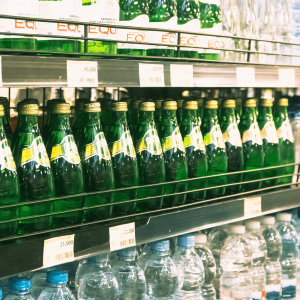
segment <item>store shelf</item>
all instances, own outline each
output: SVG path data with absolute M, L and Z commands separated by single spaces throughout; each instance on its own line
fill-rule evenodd
M 168 58 L 168 61 L 148 58 L 145 60 L 140 57 L 133 60 L 118 59 L 108 58 L 96 59 L 86 53 L 83 58 L 65 57 L 6 55 L 2 55 L 2 75 L 3 87 L 67 87 L 67 60 L 98 60 L 98 87 L 139 87 L 139 63 L 155 63 L 164 65 L 164 78 L 166 87 L 171 87 L 170 76 L 170 64 L 193 64 L 193 69 L 194 87 L 255 87 L 295 87 L 300 86 L 300 67 L 292 66 L 275 66 L 244 63 L 223 63 L 214 61 L 206 62 L 195 62 L 191 59 L 187 60 L 182 58 Z M 237 80 L 237 67 L 247 67 L 255 69 L 255 81 L 246 81 L 241 85 Z M 283 82 L 279 80 L 279 69 L 295 69 L 295 80 L 286 80 Z
M 213 201 L 204 203 L 192 208 L 177 210 L 171 212 L 149 215 L 135 217 L 99 224 L 84 226 L 73 229 L 58 231 L 51 234 L 47 234 L 21 238 L 11 241 L 1 242 L 0 249 L 0 277 L 10 276 L 22 272 L 38 269 L 43 267 L 43 254 L 44 240 L 52 237 L 61 236 L 69 234 L 75 234 L 74 248 L 75 256 L 75 260 L 98 253 L 110 251 L 109 238 L 109 227 L 125 223 L 135 222 L 137 244 L 142 244 L 163 238 L 169 237 L 188 232 L 213 227 L 217 225 L 249 218 L 244 216 L 244 206 L 245 196 L 241 198 Z M 261 213 L 254 216 L 257 216 L 271 213 L 300 206 L 300 199 L 299 197 L 300 187 L 291 187 L 277 191 L 260 194 L 250 197 L 261 197 Z

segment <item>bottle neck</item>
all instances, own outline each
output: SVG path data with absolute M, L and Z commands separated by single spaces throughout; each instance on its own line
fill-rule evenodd
M 176 116 L 176 110 L 162 110 L 162 122 L 161 120 L 162 125 L 166 126 L 171 125 L 175 127 L 179 126 L 178 125 L 177 119 Z
M 119 256 L 118 259 L 120 261 L 135 261 L 135 256 Z
M 127 126 L 127 122 L 126 111 L 111 111 L 111 125 L 117 125 L 117 126 L 126 124 Z
M 161 257 L 165 257 L 170 255 L 170 250 L 160 251 L 155 250 L 151 250 L 153 254 L 154 254 Z
M 62 130 L 71 129 L 70 127 L 69 118 L 69 114 L 52 114 L 51 118 L 51 122 L 50 126 L 52 129 L 53 130 Z
M 58 288 L 62 288 L 67 286 L 67 283 L 51 283 L 47 282 L 47 286 L 49 287 Z
M 265 118 L 268 119 L 272 118 L 272 107 L 270 107 L 260 106 L 259 109 L 259 118 L 261 119 Z
M 19 115 L 18 119 L 18 123 L 17 127 L 25 131 L 29 130 L 30 132 L 33 128 L 34 129 L 38 128 L 38 116 L 36 115 Z
M 10 290 L 9 288 L 9 294 L 16 295 L 25 295 L 30 293 L 30 290 L 19 291 L 15 290 Z
M 257 122 L 256 115 L 256 108 L 254 107 L 243 107 L 241 119 L 241 122 L 249 122 L 249 120 L 252 124 L 253 123 Z
M 230 124 L 235 123 L 236 123 L 236 121 L 235 108 L 222 108 L 221 113 L 221 118 L 222 122 L 226 122 Z
M 184 125 L 192 125 L 197 126 L 198 124 L 198 114 L 197 110 L 184 109 L 183 111 L 182 120 L 181 124 Z
M 152 124 L 154 121 L 154 111 L 141 111 L 139 112 L 138 123 L 139 125 L 143 125 Z
M 100 125 L 100 116 L 99 112 L 84 112 L 84 126 L 94 126 L 95 124 Z

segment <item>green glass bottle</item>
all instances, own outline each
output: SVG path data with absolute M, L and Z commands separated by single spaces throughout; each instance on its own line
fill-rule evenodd
M 207 175 L 207 161 L 206 152 L 200 127 L 198 115 L 198 105 L 197 101 L 185 101 L 183 104 L 183 110 L 182 121 L 180 127 L 180 131 L 182 136 L 186 154 L 188 169 L 188 178 L 197 178 L 202 177 Z M 189 191 L 203 188 L 207 188 L 206 179 L 201 179 L 197 180 L 188 182 L 188 189 Z M 187 194 L 187 202 L 192 202 L 202 200 L 204 199 L 206 194 L 206 190 L 202 191 Z
M 200 127 L 201 125 L 201 121 L 202 123 L 204 108 L 203 110 L 204 103 L 204 99 L 199 99 L 197 100 L 198 106 L 198 116 Z
M 106 136 L 112 159 L 113 164 L 116 189 L 132 187 L 139 185 L 139 181 L 138 168 L 136 154 L 127 122 L 127 118 L 126 114 L 127 110 L 127 102 L 117 102 L 111 104 L 111 122 Z M 113 211 L 115 215 L 128 215 L 134 213 L 136 209 L 136 202 L 132 202 L 113 206 Z M 114 202 L 121 203 L 124 201 L 136 199 L 137 195 L 137 190 L 135 189 L 115 192 L 114 198 Z
M 101 125 L 100 120 L 100 103 L 96 102 L 84 104 L 83 111 L 84 127 L 79 130 L 78 137 L 78 147 L 83 167 L 83 172 L 85 191 L 88 193 L 109 190 L 113 190 L 115 187 L 115 183 L 113 171 L 113 167 L 111 157 Z M 96 208 L 85 210 L 85 221 L 88 222 L 109 218 L 112 212 L 112 206 Z M 113 200 L 113 193 L 105 193 L 97 195 L 85 197 L 85 207 L 89 207 L 111 203 Z
M 218 118 L 220 124 L 221 118 L 222 104 L 223 100 L 220 98 L 215 100 L 218 102 Z
M 238 126 L 239 124 L 241 119 L 242 111 L 242 102 L 243 102 L 241 98 L 237 98 L 236 100 L 235 98 L 236 106 L 236 119 Z
M 71 112 L 69 104 L 62 104 L 56 103 L 51 108 L 51 121 L 50 126 L 51 130 L 45 144 L 50 159 L 50 163 L 54 179 L 56 197 L 67 196 L 71 196 L 82 193 L 84 191 L 82 171 L 82 168 L 76 144 L 75 144 L 69 121 L 70 114 Z M 72 212 L 59 214 L 52 217 L 54 226 L 57 227 L 80 224 L 82 220 L 82 211 Z M 83 207 L 82 197 L 76 197 L 67 199 L 55 201 L 53 204 L 53 212 L 63 212 L 68 210 L 79 209 Z
M 261 137 L 263 141 L 264 157 L 264 167 L 269 167 L 278 166 L 280 163 L 280 156 L 278 139 L 275 124 L 273 118 L 272 112 L 273 100 L 271 99 L 261 99 L 259 106 L 258 113 L 258 124 L 260 129 Z M 264 170 L 263 173 L 264 178 L 268 178 L 278 176 L 280 176 L 278 168 L 274 168 L 269 170 Z M 262 181 L 262 187 L 268 187 L 273 186 L 277 184 L 277 179 L 271 179 Z
M 218 102 L 215 100 L 207 100 L 204 105 L 204 114 L 201 126 L 201 131 L 204 137 L 204 143 L 206 148 L 206 152 L 208 164 L 208 169 L 207 176 L 227 173 L 228 169 L 227 157 L 226 152 L 225 145 L 220 127 L 218 120 L 217 114 L 218 108 Z M 227 184 L 227 176 L 219 176 L 217 177 L 208 178 L 207 187 L 219 186 Z M 208 197 L 212 198 L 216 197 L 225 196 L 226 187 L 219 187 L 221 188 L 212 189 L 208 190 Z
M 287 110 L 288 104 L 288 99 L 284 98 L 280 98 L 278 102 L 277 107 L 275 111 L 274 118 L 275 124 L 277 131 L 277 135 L 279 142 L 280 160 L 280 164 L 282 165 L 295 163 L 295 154 L 294 139 L 292 130 L 288 116 Z M 281 175 L 290 174 L 294 174 L 295 165 L 282 168 L 278 169 L 280 174 Z M 277 185 L 291 183 L 293 175 L 287 177 L 277 179 Z
M 180 126 L 182 121 L 183 115 L 183 106 L 184 100 L 177 100 L 177 109 L 176 114 L 178 125 Z
M 186 157 L 182 137 L 178 125 L 176 115 L 177 105 L 176 101 L 164 101 L 162 104 L 162 120 L 159 129 L 159 137 L 161 141 L 164 156 L 166 175 L 166 180 L 167 182 L 183 180 L 188 178 L 188 170 Z M 182 195 L 178 195 L 165 198 L 163 206 L 165 207 L 169 207 L 181 205 L 186 202 L 186 194 Z M 187 191 L 187 183 L 177 183 L 170 185 L 166 185 L 165 190 L 166 194 L 183 192 Z
M 0 106 L 1 104 L 4 108 L 3 125 L 6 136 L 9 145 L 10 147 L 12 139 L 13 137 L 13 133 L 10 124 L 10 105 L 8 99 L 5 97 L 0 97 Z
M 39 215 L 48 214 L 52 212 L 53 205 L 51 201 L 34 204 L 34 202 L 51 198 L 55 196 L 54 182 L 49 160 L 40 132 L 38 124 L 38 117 L 39 109 L 36 104 L 20 104 L 18 108 L 19 117 L 17 127 L 13 137 L 12 146 L 12 152 L 15 159 L 20 184 L 21 200 L 25 204 L 20 207 L 19 216 L 22 218 L 31 217 L 35 215 Z M 19 226 L 18 233 L 21 234 L 50 229 L 50 225 L 51 217 L 46 216 L 44 217 L 36 218 L 20 221 Z
M 235 110 L 236 107 L 235 100 L 224 100 L 222 104 L 221 118 L 220 125 L 223 136 L 223 139 L 225 143 L 226 150 L 228 162 L 228 172 L 236 172 L 244 170 L 244 162 L 242 142 L 236 119 Z M 230 184 L 242 182 L 243 178 L 243 174 L 237 174 L 233 175 L 227 176 L 227 183 Z M 233 186 L 229 186 L 226 190 L 228 194 L 233 194 L 241 192 L 241 185 L 235 185 Z
M 110 107 L 111 101 L 106 99 L 102 99 L 100 102 L 101 110 L 100 119 L 103 131 L 105 133 L 108 128 L 110 124 Z M 98 99 L 97 100 L 98 102 Z
M 154 120 L 155 102 L 141 102 L 139 105 L 139 115 L 138 124 L 134 140 L 135 141 L 137 158 L 139 171 L 140 185 L 144 185 L 162 183 L 166 181 L 164 159 L 161 145 Z M 138 202 L 137 209 L 139 211 L 148 211 L 162 208 L 163 202 L 163 196 L 146 201 Z M 138 199 L 143 198 L 159 196 L 163 195 L 164 191 L 164 186 L 155 186 L 157 187 L 143 188 L 138 190 Z
M 72 129 L 73 135 L 76 142 L 77 144 L 78 138 L 78 132 L 83 126 L 83 107 L 84 103 L 88 102 L 88 99 L 84 98 L 80 98 L 75 100 L 75 114 L 74 121 Z
M 0 170 L 1 168 L 0 176 L 0 221 L 8 221 L 19 217 L 19 207 L 7 208 L 1 208 L 2 206 L 20 203 L 20 192 L 19 181 L 17 173 L 15 161 L 14 161 L 4 127 L 5 112 L 3 105 L 0 105 Z M 17 231 L 18 222 L 10 222 L 8 223 L 0 224 L 0 238 L 16 235 Z
M 161 107 L 163 100 L 156 100 L 155 103 L 155 108 L 154 117 L 155 123 L 157 128 L 159 128 L 161 121 L 162 116 L 162 112 Z
M 132 136 L 134 136 L 136 129 L 138 121 L 139 113 L 139 103 L 142 101 L 140 100 L 131 100 L 128 105 L 128 111 L 127 116 L 128 114 L 128 123 L 131 135 Z
M 264 159 L 263 146 L 259 128 L 257 121 L 256 110 L 256 99 L 246 99 L 243 104 L 242 114 L 239 126 L 240 133 L 242 137 L 243 148 L 244 162 L 244 171 L 259 169 L 264 167 Z M 255 171 L 255 172 L 244 173 L 244 182 L 262 179 L 263 175 L 262 171 Z M 244 191 L 249 191 L 253 190 L 260 189 L 262 185 L 261 181 L 251 183 L 245 184 L 244 183 L 243 188 Z

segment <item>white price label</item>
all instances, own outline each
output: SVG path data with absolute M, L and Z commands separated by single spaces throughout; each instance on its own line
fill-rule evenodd
M 296 86 L 295 81 L 295 69 L 279 69 L 278 72 L 279 82 L 279 86 L 282 87 L 294 87 Z
M 237 87 L 251 87 L 255 86 L 255 70 L 254 68 L 244 67 L 237 67 L 236 70 L 236 79 Z
M 67 63 L 67 73 L 68 87 L 98 87 L 98 63 L 95 61 L 76 61 L 68 60 Z
M 143 87 L 163 87 L 165 86 L 164 77 L 164 66 L 160 64 L 146 64 L 140 63 L 139 66 L 139 72 L 140 86 Z
M 71 235 L 63 236 L 60 237 L 48 239 L 44 241 L 43 266 L 44 267 L 48 267 L 73 261 L 74 259 L 74 240 L 75 234 Z
M 261 197 L 254 197 L 252 198 L 245 198 L 244 201 L 244 216 L 247 217 L 252 217 L 257 215 L 261 213 Z
M 126 247 L 136 246 L 135 231 L 135 222 L 127 224 L 111 227 L 109 228 L 110 242 L 110 251 L 115 251 L 121 249 L 128 248 Z
M 171 64 L 170 67 L 171 87 L 192 87 L 194 86 L 193 79 L 193 65 L 187 65 Z

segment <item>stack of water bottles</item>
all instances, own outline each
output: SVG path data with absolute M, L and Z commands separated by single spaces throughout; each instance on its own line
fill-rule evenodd
M 244 225 L 238 224 L 219 226 L 210 231 L 208 235 L 200 233 L 181 235 L 177 237 L 153 242 L 142 247 L 131 247 L 107 254 L 100 254 L 90 258 L 30 273 L 24 273 L 15 278 L 0 280 L 0 299 L 11 300 L 76 300 L 102 300 L 131 300 L 158 299 L 165 300 L 190 299 L 213 300 L 217 299 L 228 300 L 278 300 L 283 299 L 296 300 L 300 293 L 300 279 L 297 286 L 297 273 L 300 277 L 300 258 L 298 254 L 300 247 L 300 210 L 296 209 L 293 214 L 285 213 L 277 213 L 276 218 L 272 216 L 261 217 L 257 219 L 245 221 Z

